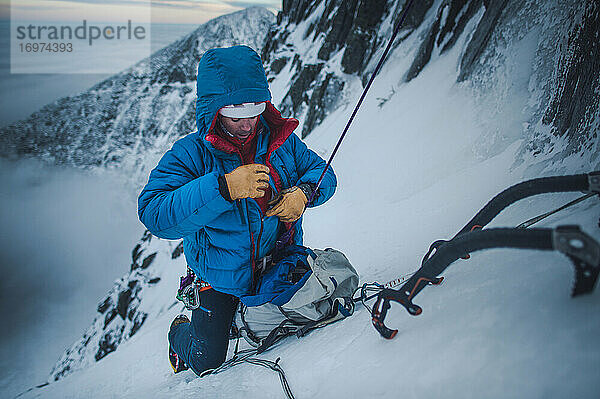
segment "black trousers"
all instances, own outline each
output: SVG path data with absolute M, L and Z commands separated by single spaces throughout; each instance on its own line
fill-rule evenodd
M 195 373 L 199 374 L 208 369 L 213 369 L 218 367 L 225 361 L 227 353 L 229 340 L 229 333 L 238 303 L 239 298 L 210 289 L 199 293 L 201 306 L 211 311 L 210 315 L 206 310 L 197 309 L 192 312 L 191 323 L 179 324 L 170 331 L 168 338 L 172 348 L 178 355 Z

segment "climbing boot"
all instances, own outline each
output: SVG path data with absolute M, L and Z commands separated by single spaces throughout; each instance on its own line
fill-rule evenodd
M 170 364 L 175 374 L 185 370 L 190 369 L 181 358 L 177 354 L 172 348 L 169 343 L 169 352 L 168 356 Z M 171 324 L 169 331 L 172 331 L 174 327 L 184 323 L 191 323 L 188 317 L 184 315 L 178 315 Z

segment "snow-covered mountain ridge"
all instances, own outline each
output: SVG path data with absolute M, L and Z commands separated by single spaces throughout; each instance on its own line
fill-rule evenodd
M 193 32 L 120 73 L 99 83 L 76 96 L 62 98 L 44 107 L 27 118 L 0 130 L 0 155 L 11 157 L 33 156 L 54 163 L 86 167 L 119 168 L 135 184 L 145 180 L 148 170 L 176 139 L 195 130 L 196 71 L 198 61 L 203 53 L 210 48 L 245 44 L 259 51 L 263 46 L 264 38 L 275 18 L 273 14 L 264 8 L 255 7 L 216 18 L 200 26 Z
M 245 43 L 261 52 L 275 101 L 285 116 L 293 116 L 301 120 L 299 130 L 304 138 L 336 109 L 353 101 L 347 89 L 358 77 L 365 84 L 408 3 L 403 0 L 322 0 L 316 1 L 284 0 L 276 25 L 271 13 L 261 8 L 253 8 L 216 19 L 129 69 L 76 96 L 63 98 L 18 122 L 0 130 L 0 155 L 10 157 L 35 156 L 52 162 L 83 167 L 97 166 L 123 169 L 134 184 L 142 184 L 148 170 L 169 145 L 182 135 L 194 130 L 195 71 L 198 58 L 208 48 Z M 600 124 L 598 95 L 600 68 L 596 60 L 600 58 L 598 35 L 599 7 L 595 1 L 563 1 L 460 0 L 438 1 L 428 0 L 413 2 L 394 48 L 403 53 L 409 64 L 399 77 L 399 82 L 412 80 L 433 61 L 453 48 L 462 34 L 469 35 L 456 64 L 458 74 L 454 79 L 473 87 L 473 96 L 493 89 L 499 95 L 489 107 L 498 119 L 505 113 L 527 111 L 528 117 L 513 127 L 512 136 L 523 137 L 522 158 L 531 154 L 546 165 L 578 152 L 598 153 L 597 130 Z M 522 64 L 509 64 L 507 56 L 512 51 L 523 51 Z M 527 103 L 516 104 L 509 96 L 519 96 L 523 89 L 530 93 Z M 405 39 L 419 35 L 412 48 L 400 47 Z M 512 140 L 494 133 L 493 145 Z M 392 86 L 389 93 L 381 98 L 382 104 L 395 94 L 397 88 Z M 595 157 L 586 161 L 599 162 Z

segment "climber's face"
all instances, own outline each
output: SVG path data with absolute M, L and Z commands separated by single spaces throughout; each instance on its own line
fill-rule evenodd
M 253 132 L 258 120 L 259 116 L 254 117 L 250 118 L 232 118 L 219 115 L 221 122 L 226 129 L 230 133 L 235 137 L 239 139 L 243 140 L 249 137 Z

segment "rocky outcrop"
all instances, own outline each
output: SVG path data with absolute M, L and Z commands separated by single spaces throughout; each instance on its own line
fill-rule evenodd
M 342 2 L 336 7 L 335 2 L 329 2 L 322 18 L 320 19 L 315 28 L 317 32 L 327 32 L 318 53 L 318 58 L 325 61 L 329 59 L 332 53 L 344 47 L 345 43 L 351 32 L 353 19 L 357 5 L 357 0 Z M 329 14 L 334 16 L 328 19 Z
M 149 314 L 150 310 L 144 310 L 144 296 L 149 289 L 161 281 L 161 276 L 165 271 L 163 262 L 178 258 L 182 253 L 180 245 L 165 253 L 165 243 L 158 240 L 146 231 L 132 252 L 131 271 L 115 282 L 114 286 L 103 300 L 98 304 L 96 317 L 81 339 L 64 353 L 51 372 L 51 380 L 58 380 L 77 370 L 102 359 L 116 350 L 118 346 L 135 335 L 143 325 L 149 316 L 157 316 Z M 158 265 L 155 261 L 158 256 L 162 258 Z
M 470 40 L 461 60 L 460 73 L 458 77 L 458 81 L 462 81 L 469 77 L 473 70 L 474 65 L 478 60 L 487 45 L 491 35 L 498 23 L 499 19 L 509 0 L 488 0 L 484 1 L 485 7 L 485 11 L 474 32 L 471 40 Z M 473 11 L 477 7 L 470 7 Z M 471 3 L 479 3 L 477 0 Z
M 596 1 L 586 1 L 581 16 L 573 15 L 573 19 L 578 21 L 569 33 L 567 42 L 558 62 L 555 80 L 556 85 L 553 89 L 551 98 L 542 119 L 543 124 L 550 126 L 553 134 L 567 139 L 568 144 L 565 150 L 566 154 L 573 154 L 583 150 L 598 153 L 598 137 L 600 125 L 600 5 Z
M 493 86 L 493 72 L 503 61 L 502 51 L 521 40 L 539 26 L 544 32 L 538 39 L 537 48 L 532 67 L 536 81 L 529 82 L 532 93 L 531 104 L 539 102 L 532 111 L 533 116 L 528 122 L 524 132 L 525 140 L 522 155 L 528 153 L 545 157 L 553 152 L 550 163 L 574 154 L 584 152 L 589 155 L 591 161 L 599 159 L 598 130 L 600 126 L 599 96 L 600 88 L 600 32 L 600 6 L 594 0 L 560 2 L 496 0 L 450 0 L 439 2 L 435 11 L 435 18 L 426 29 L 419 48 L 404 80 L 408 82 L 418 76 L 428 64 L 434 55 L 441 56 L 455 45 L 470 22 L 473 27 L 462 49 L 457 70 L 457 82 L 474 81 L 476 85 Z M 556 151 L 556 138 L 560 138 L 560 148 Z
M 302 137 L 306 137 L 343 99 L 343 90 L 347 83 L 348 75 L 358 75 L 364 83 L 371 72 L 368 68 L 376 51 L 388 41 L 391 34 L 390 24 L 397 23 L 406 6 L 406 1 L 380 0 L 334 0 L 304 1 L 294 0 L 284 2 L 282 11 L 278 16 L 278 25 L 269 33 L 262 55 L 270 81 L 277 79 L 289 79 L 290 83 L 281 100 L 281 110 L 284 115 L 297 117 L 301 122 Z M 433 0 L 419 1 L 411 7 L 404 25 L 402 38 L 406 37 L 415 29 L 419 27 L 429 9 L 433 5 Z M 302 43 L 292 42 L 299 34 L 303 39 Z
M 369 61 L 377 43 L 378 34 L 377 29 L 385 13 L 387 4 L 387 0 L 364 0 L 359 3 L 356 12 L 352 26 L 352 30 L 347 38 L 343 56 L 341 61 L 342 71 L 346 73 L 360 73 Z
M 304 131 L 309 132 L 324 120 L 327 115 L 328 111 L 332 110 L 338 102 L 338 96 L 342 91 L 344 86 L 344 82 L 332 73 L 328 73 L 323 81 L 314 90 L 308 103 L 308 110 L 304 124 Z
M 430 61 L 434 48 L 438 48 L 441 55 L 452 47 L 463 32 L 467 24 L 474 15 L 481 5 L 481 0 L 451 0 L 442 4 L 437 11 L 435 20 L 429 29 L 416 55 L 414 60 L 405 77 L 405 81 L 409 81 L 416 77 L 427 64 Z

